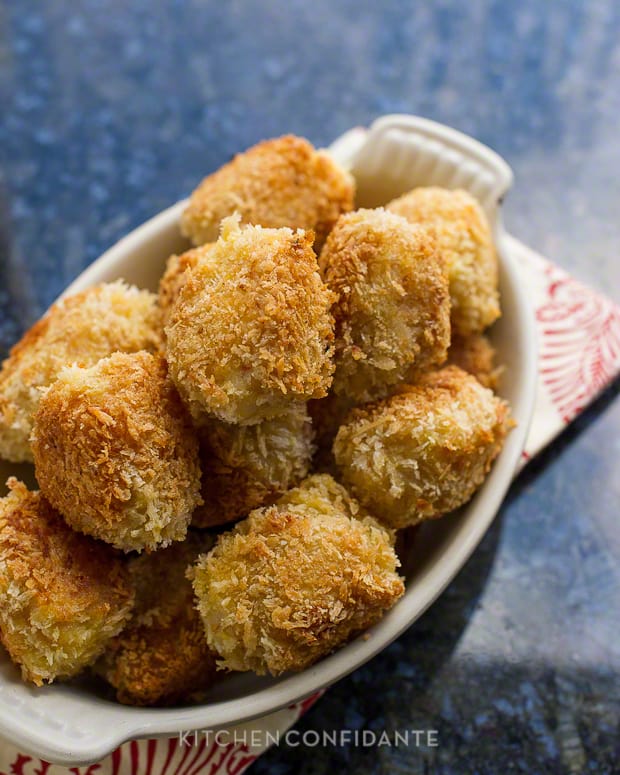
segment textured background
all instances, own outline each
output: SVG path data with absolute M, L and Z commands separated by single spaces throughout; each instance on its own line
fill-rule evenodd
M 612 0 L 421 2 L 326 1 L 186 2 L 63 0 L 6 0 L 0 4 L 0 349 L 2 353 L 88 263 L 132 228 L 187 193 L 203 175 L 258 139 L 292 131 L 325 145 L 343 131 L 387 112 L 414 112 L 469 132 L 503 153 L 516 172 L 516 184 L 505 206 L 509 230 L 590 284 L 620 301 L 620 4 Z M 254 773 L 314 773 L 351 770 L 357 773 L 608 773 L 620 771 L 620 550 L 619 503 L 620 405 L 617 384 L 519 478 L 493 529 L 450 588 L 425 616 L 384 653 L 332 689 L 303 719 L 300 729 L 439 729 L 440 746 L 432 749 L 280 748 L 254 765 Z

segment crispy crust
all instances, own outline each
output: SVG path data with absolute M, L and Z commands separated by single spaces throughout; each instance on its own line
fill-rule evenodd
M 452 308 L 451 317 L 453 331 L 463 336 L 482 331 L 500 316 L 497 257 L 490 228 L 484 212 L 475 198 L 465 190 L 449 190 L 436 187 L 415 189 L 388 204 L 387 209 L 404 217 L 411 222 L 423 224 L 435 229 L 439 248 L 445 257 L 448 267 Z
M 446 266 L 431 233 L 423 227 L 413 226 L 399 216 L 378 208 L 374 210 L 359 210 L 341 217 L 329 236 L 320 256 L 320 266 L 325 283 L 338 297 L 333 309 L 336 327 L 335 369 L 333 391 L 358 403 L 387 395 L 393 386 L 420 371 L 427 370 L 444 362 L 450 338 L 450 306 Z
M 339 514 L 348 518 L 357 518 L 362 519 L 369 516 L 357 500 L 350 495 L 348 491 L 329 474 L 317 473 L 308 477 L 300 483 L 298 487 L 290 489 L 278 500 L 276 505 L 294 514 L 307 515 L 314 513 L 320 515 Z M 394 543 L 394 535 L 388 530 L 390 540 Z
M 196 422 L 204 422 L 209 414 L 225 422 L 244 424 L 254 424 L 286 412 L 292 404 L 325 395 L 330 384 L 333 370 L 332 356 L 333 322 L 329 309 L 333 296 L 322 283 L 308 233 L 286 229 L 265 229 L 253 226 L 238 227 L 238 219 L 230 218 L 224 222 L 221 236 L 208 253 L 190 270 L 170 313 L 166 327 L 167 355 L 171 375 Z
M 195 510 L 191 523 L 198 527 L 217 526 L 247 516 L 253 508 L 271 503 L 288 489 L 298 484 L 308 473 L 313 451 L 311 422 L 304 405 L 294 407 L 279 417 L 251 426 L 236 426 L 214 421 L 209 422 L 201 431 L 202 495 L 204 504 Z
M 499 383 L 503 367 L 495 365 L 496 351 L 487 337 L 483 334 L 472 334 L 466 337 L 462 337 L 458 335 L 453 336 L 448 353 L 447 365 L 454 365 L 473 375 L 483 386 L 495 391 Z
M 316 151 L 307 140 L 290 135 L 262 142 L 235 157 L 232 161 L 204 179 L 193 193 L 181 220 L 182 231 L 197 246 L 216 239 L 221 221 L 236 212 L 241 215 L 242 222 L 272 228 L 286 227 L 314 231 L 318 250 L 341 213 L 351 210 L 353 206 L 354 190 L 354 179 L 336 164 L 325 151 Z
M 215 656 L 208 648 L 200 616 L 194 606 L 194 596 L 191 583 L 186 577 L 186 571 L 196 560 L 199 553 L 209 551 L 214 540 L 209 536 L 190 533 L 187 540 L 155 553 L 144 554 L 129 561 L 129 573 L 136 590 L 136 600 L 133 618 L 124 631 L 110 642 L 96 669 L 116 690 L 118 702 L 134 705 L 173 705 L 197 700 L 214 682 L 216 673 Z
M 183 406 L 167 375 L 164 359 L 145 352 L 130 354 L 117 353 L 89 368 L 66 367 L 41 399 L 35 418 L 32 440 L 36 475 L 42 491 L 73 528 L 101 539 L 125 551 L 153 548 L 184 538 L 193 510 L 200 502 L 200 477 L 197 440 Z
M 24 680 L 40 685 L 57 679 L 74 676 L 96 659 L 112 637 L 118 634 L 130 616 L 133 600 L 133 591 L 121 559 L 111 548 L 88 537 L 73 532 L 39 492 L 29 491 L 25 485 L 12 478 L 8 482 L 10 493 L 0 500 L 0 620 L 1 638 L 13 661 L 20 666 Z
M 236 670 L 253 670 L 259 674 L 277 675 L 289 670 L 297 671 L 304 669 L 380 619 L 404 592 L 403 580 L 396 573 L 398 561 L 393 548 L 394 536 L 372 518 L 360 513 L 357 504 L 327 475 L 310 477 L 303 485 L 286 495 L 274 506 L 255 510 L 232 531 L 221 535 L 211 553 L 200 558 L 194 570 L 194 585 L 209 645 L 221 655 L 217 665 Z
M 74 363 L 88 366 L 116 351 L 134 352 L 142 349 L 156 351 L 162 347 L 161 319 L 156 303 L 156 296 L 119 281 L 93 287 L 53 305 L 45 316 L 32 327 L 12 349 L 0 372 L 0 456 L 13 462 L 32 461 L 32 455 L 28 441 L 32 428 L 32 417 L 37 407 L 42 388 L 49 386 L 63 366 Z
M 158 300 L 164 325 L 167 321 L 169 312 L 185 281 L 187 270 L 196 266 L 200 258 L 207 255 L 211 247 L 210 243 L 188 251 L 180 255 L 172 255 L 168 258 L 165 271 L 160 280 Z
M 343 482 L 368 510 L 384 523 L 395 528 L 407 527 L 429 518 L 439 517 L 467 502 L 482 483 L 493 461 L 500 451 L 511 424 L 508 405 L 455 365 L 421 377 L 418 384 L 403 387 L 398 395 L 352 411 L 336 436 L 333 451 Z

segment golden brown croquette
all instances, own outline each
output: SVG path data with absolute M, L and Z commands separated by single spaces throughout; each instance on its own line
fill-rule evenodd
M 489 339 L 483 334 L 472 334 L 465 337 L 457 335 L 453 336 L 448 353 L 447 365 L 454 365 L 475 376 L 483 386 L 496 391 L 503 368 L 495 365 L 496 352 Z
M 214 683 L 216 670 L 215 655 L 208 648 L 201 619 L 195 607 L 193 588 L 185 573 L 196 560 L 199 553 L 209 551 L 214 540 L 210 537 L 189 533 L 187 540 L 157 552 L 146 553 L 129 561 L 129 574 L 136 591 L 134 613 L 130 623 L 119 635 L 111 640 L 96 669 L 116 690 L 118 702 L 134 705 L 173 705 L 197 700 Z
M 412 225 L 399 216 L 378 208 L 374 210 L 359 210 L 341 217 L 330 234 L 320 255 L 320 265 L 324 281 L 337 297 L 333 312 L 336 329 L 335 369 L 333 391 L 358 403 L 387 395 L 394 385 L 416 373 L 444 363 L 450 338 L 450 305 L 446 265 L 428 229 Z
M 318 250 L 339 215 L 352 209 L 354 194 L 354 180 L 324 151 L 317 151 L 306 139 L 288 135 L 278 138 L 264 141 L 236 156 L 232 161 L 204 179 L 193 193 L 181 221 L 182 232 L 196 245 L 216 240 L 222 219 L 236 212 L 240 214 L 243 223 L 272 228 L 286 227 L 314 231 Z
M 200 475 L 197 440 L 186 412 L 167 374 L 164 359 L 145 352 L 130 354 L 117 353 L 89 368 L 65 367 L 41 399 L 35 418 L 32 440 L 36 476 L 42 491 L 71 527 L 107 542 L 125 551 L 151 549 L 184 538 L 193 510 L 200 502 Z
M 166 327 L 167 355 L 171 375 L 196 421 L 201 424 L 210 415 L 229 423 L 254 424 L 286 412 L 292 405 L 325 395 L 332 378 L 333 320 L 329 311 L 332 295 L 321 281 L 309 233 L 287 229 L 266 229 L 256 226 L 239 227 L 237 218 L 224 220 L 221 236 L 208 253 L 190 270 L 169 315 Z
M 454 365 L 422 377 L 418 384 L 402 387 L 399 394 L 352 411 L 338 432 L 333 449 L 336 462 L 343 482 L 366 508 L 382 522 L 394 528 L 408 527 L 425 519 L 442 516 L 467 502 L 483 481 L 493 461 L 500 451 L 510 425 L 508 405 L 472 377 Z
M 39 491 L 28 491 L 25 485 L 12 478 L 8 482 L 10 493 L 0 500 L 0 630 L 2 642 L 15 663 L 20 666 L 23 678 L 37 685 L 76 675 L 100 655 L 111 638 L 119 633 L 131 614 L 133 591 L 121 558 L 111 547 L 72 531 Z
M 37 407 L 42 388 L 49 386 L 64 365 L 75 364 L 89 366 L 116 351 L 134 352 L 140 350 L 158 350 L 162 343 L 161 322 L 155 295 L 118 281 L 93 287 L 61 301 L 52 306 L 44 318 L 37 322 L 12 349 L 0 372 L 0 456 L 13 462 L 32 461 L 32 454 L 28 440 L 32 429 L 32 417 Z
M 435 230 L 438 246 L 447 261 L 450 285 L 452 330 L 463 336 L 482 331 L 500 316 L 497 258 L 490 227 L 484 212 L 475 198 L 465 190 L 451 190 L 435 187 L 415 189 L 388 204 L 387 209 L 404 217 L 410 222 L 431 227 Z
M 394 551 L 394 535 L 371 517 L 362 514 L 343 489 L 328 476 L 310 477 L 305 484 L 286 495 L 274 506 L 257 509 L 231 531 L 220 535 L 213 550 L 199 559 L 194 571 L 194 586 L 209 645 L 219 654 L 218 664 L 229 669 L 276 675 L 304 669 L 380 619 L 404 592 L 403 580 L 395 572 L 399 563 Z
M 313 452 L 311 422 L 304 404 L 296 405 L 279 417 L 251 426 L 236 426 L 213 420 L 200 430 L 202 474 L 202 494 L 204 503 L 193 512 L 192 525 L 199 527 L 216 526 L 245 517 L 256 507 L 271 503 L 291 487 L 296 485 L 308 474 Z

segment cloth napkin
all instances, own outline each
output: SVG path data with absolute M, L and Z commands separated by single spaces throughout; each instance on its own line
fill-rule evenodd
M 536 313 L 539 338 L 539 367 L 536 406 L 522 461 L 523 466 L 555 437 L 620 374 L 620 308 L 607 298 L 580 283 L 560 268 L 513 238 L 508 238 L 507 247 L 519 261 Z M 0 775 L 111 775 L 241 775 L 269 746 L 269 742 L 284 734 L 322 695 L 320 691 L 300 702 L 247 724 L 209 736 L 202 734 L 181 738 L 141 740 L 125 743 L 98 764 L 68 768 L 48 763 L 15 748 L 9 741 L 0 743 Z

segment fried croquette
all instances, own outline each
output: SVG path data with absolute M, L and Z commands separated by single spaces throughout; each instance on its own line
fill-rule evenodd
M 222 219 L 236 212 L 240 214 L 242 222 L 271 228 L 288 227 L 292 229 L 313 230 L 318 250 L 340 214 L 353 209 L 354 179 L 324 151 L 318 151 L 305 139 L 288 135 L 265 141 L 236 156 L 233 160 L 203 180 L 193 193 L 181 220 L 181 231 L 197 245 L 216 240 Z
M 423 376 L 416 385 L 402 387 L 397 395 L 352 411 L 336 436 L 333 449 L 336 462 L 343 482 L 366 508 L 382 522 L 393 528 L 407 527 L 426 519 L 442 516 L 467 502 L 483 481 L 493 461 L 500 451 L 511 423 L 507 404 L 481 385 L 475 378 L 455 366 L 451 366 Z
M 295 405 L 282 416 L 251 426 L 239 426 L 213 421 L 200 430 L 202 473 L 202 495 L 204 503 L 193 512 L 192 525 L 199 527 L 210 527 L 220 525 L 247 516 L 253 508 L 271 503 L 291 487 L 296 485 L 308 474 L 313 452 L 311 423 L 305 405 Z
M 96 672 L 103 676 L 115 689 L 118 701 L 124 704 L 139 705 L 171 705 L 197 700 L 214 683 L 216 671 L 215 656 L 208 648 L 200 616 L 194 605 L 194 595 L 192 585 L 186 577 L 186 571 L 196 560 L 199 553 L 209 551 L 214 540 L 209 536 L 199 536 L 191 532 L 186 540 L 154 553 L 144 554 L 129 561 L 129 574 L 136 591 L 136 599 L 133 616 L 128 626 L 108 644 L 104 655 L 96 667 Z
M 236 217 L 224 220 L 221 236 L 204 257 L 190 270 L 169 315 L 166 327 L 167 355 L 171 375 L 197 423 L 205 422 L 209 415 L 225 422 L 250 425 L 280 415 L 293 404 L 326 395 L 332 378 L 333 320 L 329 310 L 333 296 L 322 283 L 308 232 L 250 226 L 240 227 Z
M 8 482 L 10 493 L 0 500 L 0 626 L 1 640 L 15 663 L 21 667 L 23 679 L 37 685 L 74 676 L 97 659 L 111 638 L 118 634 L 130 616 L 133 603 L 133 591 L 122 560 L 113 549 L 86 536 L 73 532 L 40 492 L 28 490 L 25 485 L 11 477 Z
M 452 331 L 464 336 L 482 331 L 496 320 L 500 314 L 497 258 L 490 227 L 484 212 L 475 198 L 465 190 L 451 190 L 433 187 L 415 189 L 388 204 L 387 209 L 404 217 L 411 222 L 427 225 L 435 230 L 439 248 L 447 261 L 450 285 L 451 307 Z
M 274 506 L 257 509 L 231 531 L 219 536 L 215 548 L 207 555 L 201 557 L 194 569 L 194 586 L 209 645 L 219 654 L 218 666 L 236 670 L 276 675 L 286 672 L 303 670 L 377 621 L 403 595 L 404 585 L 396 570 L 399 563 L 394 551 L 394 535 L 371 517 L 362 514 L 343 489 L 327 475 L 312 477 L 303 485 L 287 494 Z
M 196 265 L 201 256 L 207 255 L 211 245 L 210 243 L 188 251 L 180 255 L 171 255 L 167 261 L 165 271 L 160 280 L 158 299 L 164 325 L 168 318 L 169 311 L 177 297 L 186 277 L 186 271 Z
M 502 366 L 495 366 L 495 360 L 496 352 L 488 338 L 483 334 L 472 334 L 465 337 L 453 336 L 448 353 L 447 365 L 454 365 L 473 375 L 483 386 L 493 390 L 497 389 L 502 370 Z
M 427 370 L 444 362 L 450 339 L 450 305 L 446 265 L 428 229 L 412 225 L 399 216 L 379 208 L 373 210 L 359 210 L 341 217 L 330 234 L 320 255 L 320 266 L 324 281 L 338 297 L 333 309 L 336 329 L 334 392 L 348 397 L 358 403 L 386 396 L 392 387 L 417 371 Z
M 32 440 L 36 476 L 42 491 L 71 527 L 107 542 L 124 551 L 152 549 L 184 538 L 194 508 L 201 502 L 198 443 L 187 414 L 167 374 L 165 360 L 145 352 L 130 354 L 117 353 L 89 368 L 65 367 L 41 399 L 34 421 Z
M 63 366 L 76 363 L 87 367 L 116 351 L 158 350 L 162 343 L 161 323 L 155 295 L 118 281 L 93 287 L 54 304 L 43 318 L 34 325 L 12 349 L 0 372 L 0 456 L 14 462 L 32 461 L 32 454 L 28 440 L 32 429 L 32 417 L 37 407 L 42 388 L 49 386 Z

